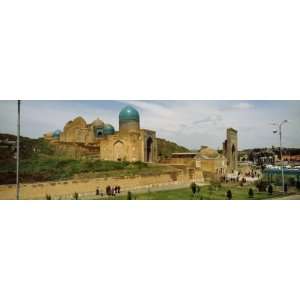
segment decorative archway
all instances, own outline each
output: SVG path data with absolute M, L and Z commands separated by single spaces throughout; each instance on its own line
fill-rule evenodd
M 125 156 L 125 150 L 124 143 L 122 141 L 118 141 L 114 144 L 113 149 L 113 159 L 116 161 L 120 161 L 124 160 Z
M 150 136 L 147 140 L 146 145 L 146 162 L 152 162 L 153 154 L 153 140 Z

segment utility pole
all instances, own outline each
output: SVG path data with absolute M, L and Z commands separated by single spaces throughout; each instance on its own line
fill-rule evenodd
M 283 164 L 282 149 L 282 124 L 284 123 L 280 123 L 279 128 L 280 144 L 280 151 L 281 163 L 281 167 L 282 183 L 282 191 L 284 194 L 284 177 Z
M 284 179 L 284 172 L 283 167 L 284 167 L 282 155 L 282 128 L 283 124 L 288 122 L 289 121 L 285 120 L 280 123 L 281 124 L 272 123 L 272 125 L 274 125 L 278 126 L 279 135 L 280 139 L 280 153 L 281 165 L 281 169 L 282 185 L 282 191 L 284 194 L 284 184 L 285 186 Z M 273 133 L 277 133 L 277 130 L 274 130 Z
M 20 100 L 18 100 L 18 109 L 17 126 L 17 152 L 16 163 L 17 161 L 16 170 L 16 199 L 19 200 L 19 174 L 20 156 Z

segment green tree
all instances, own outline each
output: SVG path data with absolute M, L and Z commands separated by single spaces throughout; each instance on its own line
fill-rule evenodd
M 254 192 L 252 188 L 250 188 L 248 192 L 248 194 L 249 198 L 253 198 L 254 196 Z
M 228 190 L 226 194 L 228 200 L 231 200 L 232 198 L 232 194 L 231 190 Z
M 265 192 L 268 184 L 267 183 L 266 181 L 261 180 L 257 182 L 256 185 L 257 188 L 259 192 Z
M 193 194 L 197 193 L 196 192 L 197 186 L 195 182 L 192 182 L 190 186 L 191 189 Z
M 291 186 L 295 186 L 296 185 L 296 181 L 294 177 L 289 177 L 288 180 L 289 185 Z
M 271 184 L 268 186 L 268 193 L 271 195 L 273 192 L 273 188 Z

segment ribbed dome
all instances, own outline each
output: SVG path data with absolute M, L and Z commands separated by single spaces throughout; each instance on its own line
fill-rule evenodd
M 60 134 L 61 134 L 61 130 L 58 129 L 56 130 L 52 133 L 52 137 L 55 138 L 59 138 Z
M 126 106 L 120 111 L 119 116 L 119 121 L 122 122 L 131 121 L 135 121 L 139 122 L 139 114 L 137 110 L 131 106 Z
M 205 147 L 201 149 L 197 155 L 197 157 L 199 157 L 203 159 L 215 159 L 219 158 L 220 154 L 215 150 L 211 148 L 207 147 Z
M 95 127 L 99 128 L 103 128 L 104 126 L 104 122 L 98 118 L 92 122 L 92 125 Z
M 110 135 L 115 133 L 115 131 L 114 127 L 110 124 L 105 124 L 104 127 L 103 131 L 104 135 Z

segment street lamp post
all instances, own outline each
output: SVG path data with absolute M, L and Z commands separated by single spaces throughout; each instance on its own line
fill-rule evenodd
M 17 146 L 16 169 L 16 199 L 19 200 L 19 190 L 20 192 L 19 185 L 19 168 L 20 162 L 19 164 L 20 158 L 20 100 L 18 100 L 18 109 L 17 126 Z
M 283 124 L 287 123 L 289 121 L 285 120 L 278 124 L 276 123 L 272 123 L 272 125 L 278 126 L 278 131 L 277 129 L 273 130 L 273 132 L 274 134 L 279 133 L 280 143 L 280 152 L 281 164 L 281 168 L 282 184 L 282 191 L 284 194 L 284 173 L 283 166 L 282 149 L 282 128 Z

